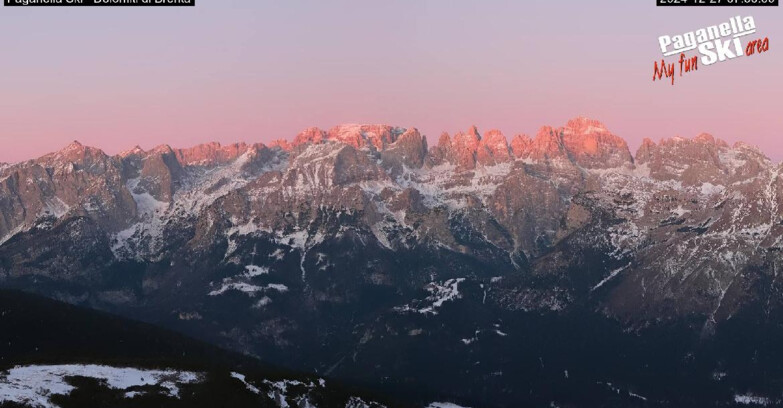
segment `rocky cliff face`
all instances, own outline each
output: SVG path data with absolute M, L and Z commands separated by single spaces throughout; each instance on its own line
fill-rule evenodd
M 418 331 L 404 316 L 437 316 L 449 303 L 463 303 L 500 313 L 562 313 L 590 309 L 633 330 L 667 322 L 687 321 L 700 335 L 710 337 L 723 321 L 760 305 L 772 311 L 780 308 L 778 270 L 780 266 L 783 228 L 781 167 L 747 144 L 729 145 L 708 135 L 644 142 L 633 158 L 625 141 L 594 120 L 577 118 L 558 128 L 542 127 L 534 138 L 518 134 L 509 143 L 501 131 L 470 129 L 452 136 L 444 134 L 432 148 L 417 130 L 380 125 L 344 125 L 329 130 L 307 129 L 289 143 L 204 145 L 186 150 L 163 146 L 147 151 L 137 148 L 113 157 L 76 143 L 42 158 L 0 168 L 0 282 L 68 300 L 154 319 L 246 352 L 263 355 L 265 350 L 301 350 L 301 364 L 329 369 L 331 364 L 301 349 L 312 340 L 314 350 L 350 343 L 368 347 L 379 339 Z M 231 316 L 238 312 L 252 317 L 239 322 Z
M 482 135 L 475 126 L 454 136 L 442 135 L 437 145 L 428 151 L 426 139 L 417 131 L 382 125 L 342 125 L 326 131 L 310 127 L 290 142 L 273 146 L 238 144 L 224 146 L 214 143 L 181 150 L 162 145 L 146 152 L 138 147 L 113 157 L 75 142 L 57 153 L 3 168 L 0 198 L 2 242 L 58 226 L 80 216 L 100 230 L 118 262 L 129 259 L 144 261 L 167 259 L 182 251 L 203 251 L 227 244 L 226 261 L 231 259 L 234 240 L 263 233 L 301 255 L 304 266 L 309 249 L 339 239 L 349 231 L 390 251 L 406 251 L 412 248 L 439 248 L 472 257 L 513 274 L 529 268 L 536 273 L 568 276 L 567 270 L 583 251 L 596 250 L 623 266 L 622 273 L 610 266 L 586 279 L 599 288 L 561 288 L 569 299 L 580 295 L 600 296 L 607 313 L 642 319 L 644 309 L 676 315 L 698 313 L 710 318 L 724 308 L 727 317 L 738 304 L 721 302 L 739 288 L 728 290 L 734 276 L 759 265 L 776 268 L 780 221 L 778 168 L 757 150 L 741 143 L 731 147 L 709 135 L 644 142 L 633 160 L 626 143 L 596 120 L 577 118 L 559 128 L 543 127 L 533 139 L 518 135 L 509 144 L 501 131 L 491 130 Z M 576 254 L 560 254 L 561 246 L 574 240 L 584 247 Z M 18 263 L 4 266 L 15 274 Z M 181 245 L 165 250 L 178 237 Z

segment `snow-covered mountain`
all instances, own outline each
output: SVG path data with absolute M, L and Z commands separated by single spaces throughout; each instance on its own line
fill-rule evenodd
M 348 377 L 359 374 L 363 349 L 414 342 L 451 305 L 471 305 L 470 329 L 463 333 L 447 324 L 454 347 L 476 347 L 488 335 L 507 342 L 510 337 L 496 317 L 523 314 L 560 315 L 588 311 L 633 332 L 681 322 L 704 339 L 714 335 L 721 324 L 744 312 L 760 309 L 769 314 L 782 308 L 777 275 L 783 233 L 781 168 L 756 149 L 741 142 L 731 146 L 708 135 L 645 142 L 633 156 L 623 140 L 598 121 L 577 117 L 561 127 L 542 127 L 534 138 L 518 134 L 509 142 L 497 129 L 481 133 L 474 127 L 455 135 L 443 134 L 433 148 L 417 130 L 381 125 L 342 125 L 326 131 L 310 127 L 290 141 L 263 144 L 203 145 L 185 150 L 162 146 L 146 151 L 137 147 L 114 157 L 76 142 L 53 154 L 0 169 L 0 280 L 3 286 L 22 288 L 72 302 L 84 303 L 176 328 L 228 347 L 295 366 Z M 289 359 L 271 350 L 296 350 L 297 356 Z

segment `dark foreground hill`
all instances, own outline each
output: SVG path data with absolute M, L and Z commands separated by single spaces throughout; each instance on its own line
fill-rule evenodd
M 25 388 L 33 383 L 62 378 L 64 383 L 76 388 L 67 395 L 57 395 L 41 388 L 30 391 L 41 394 L 55 407 L 246 407 L 275 406 L 368 407 L 375 406 L 366 393 L 316 377 L 298 374 L 266 365 L 250 357 L 227 351 L 154 326 L 16 291 L 0 291 L 0 407 L 29 406 L 10 398 L 8 394 L 22 394 L 26 391 L 14 388 L 14 376 L 28 375 L 17 379 L 17 386 Z M 128 371 L 138 370 L 145 375 L 154 376 L 156 371 L 167 370 L 169 378 L 154 384 L 138 385 L 127 388 L 111 388 L 112 377 L 129 377 Z M 198 378 L 193 381 L 170 379 L 189 372 L 196 373 Z M 168 395 L 166 381 L 174 382 L 177 396 Z

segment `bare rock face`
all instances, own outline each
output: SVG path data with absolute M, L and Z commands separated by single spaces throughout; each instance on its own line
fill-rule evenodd
M 165 233 L 157 227 L 151 228 L 146 224 L 171 212 L 183 215 L 206 202 L 211 202 L 216 194 L 245 183 L 244 178 L 276 167 L 287 153 L 278 147 L 270 149 L 262 145 L 237 144 L 222 146 L 216 143 L 198 146 L 188 149 L 174 149 L 165 145 L 146 151 L 137 146 L 112 158 L 99 150 L 74 142 L 61 150 L 34 160 L 4 167 L 0 183 L 0 205 L 4 214 L 0 221 L 0 241 L 4 241 L 19 233 L 41 227 L 52 228 L 74 217 L 86 217 L 105 233 L 114 234 L 131 227 L 140 229 L 134 232 L 127 230 L 133 240 L 152 241 L 150 234 L 159 235 Z
M 767 166 L 769 160 L 755 149 L 740 143 L 730 148 L 727 143 L 708 134 L 701 134 L 692 139 L 678 137 L 662 140 L 657 144 L 648 139 L 644 140 L 637 153 L 637 164 L 649 168 L 651 177 L 660 180 L 677 180 L 686 185 L 699 185 L 706 182 L 719 185 L 727 180 L 740 180 L 755 176 Z
M 316 127 L 311 127 L 299 133 L 294 139 L 292 145 L 296 146 L 308 144 L 319 144 L 328 138 L 328 134 L 324 131 Z M 285 144 L 286 142 L 280 142 Z
M 661 140 L 658 145 L 646 139 L 637 153 L 639 165 L 648 165 L 651 176 L 660 180 L 678 180 L 690 185 L 702 181 L 715 182 L 724 175 L 720 155 L 721 150 L 727 150 L 727 146 L 721 141 L 717 141 L 707 135 L 702 135 L 691 140 L 678 137 Z
M 438 164 L 449 163 L 452 158 L 452 141 L 451 137 L 447 132 L 443 132 L 439 137 L 437 145 L 433 146 L 430 150 L 429 155 L 433 163 L 437 165 Z
M 154 149 L 144 158 L 142 167 L 139 174 L 138 183 L 132 187 L 139 194 L 149 193 L 154 198 L 158 201 L 170 202 L 174 193 L 176 187 L 175 182 L 182 171 L 181 164 L 178 162 L 176 153 L 170 146 L 159 146 Z
M 548 126 L 542 127 L 533 140 L 519 134 L 512 142 L 512 150 L 516 158 L 528 159 L 538 162 L 557 163 L 561 166 L 570 163 L 585 169 L 601 169 L 623 167 L 633 167 L 633 159 L 625 141 L 619 137 L 610 133 L 602 123 L 594 120 L 583 118 L 578 118 L 569 121 L 565 127 L 555 128 Z
M 510 143 L 510 147 L 513 155 L 516 158 L 523 158 L 526 154 L 531 149 L 532 141 L 527 135 L 519 134 L 515 135 Z
M 481 135 L 474 125 L 466 132 L 459 132 L 452 137 L 445 133 L 441 137 L 433 154 L 435 163 L 449 163 L 455 165 L 457 171 L 471 170 L 476 168 L 478 150 L 481 143 Z
M 30 240 L 50 244 L 62 224 L 81 217 L 89 243 L 102 246 L 101 262 L 188 266 L 199 276 L 262 258 L 268 267 L 299 271 L 293 282 L 311 289 L 295 292 L 309 302 L 351 298 L 331 283 L 318 291 L 312 288 L 331 279 L 317 271 L 359 268 L 360 261 L 328 260 L 347 250 L 361 261 L 362 281 L 384 285 L 498 274 L 517 278 L 483 283 L 498 290 L 498 297 L 486 299 L 502 308 L 560 310 L 581 301 L 610 316 L 633 323 L 688 316 L 719 322 L 758 298 L 752 286 L 781 266 L 782 170 L 755 148 L 740 143 L 732 146 L 705 134 L 689 139 L 677 138 L 642 144 L 634 161 L 624 141 L 597 121 L 579 117 L 560 127 L 543 126 L 533 138 L 518 134 L 509 143 L 501 131 L 491 130 L 481 135 L 476 126 L 452 136 L 444 133 L 431 149 L 420 131 L 384 125 L 342 125 L 326 131 L 310 127 L 290 142 L 222 145 L 215 143 L 179 150 L 164 145 L 148 151 L 137 147 L 114 157 L 76 143 L 39 159 L 0 168 L 0 254 L 10 239 L 18 250 Z M 55 255 L 32 251 L 29 258 L 0 265 L 1 271 L 21 278 L 32 261 Z M 152 274 L 148 287 L 164 287 L 173 282 Z M 405 280 L 394 274 L 405 264 Z M 82 265 L 89 271 L 106 266 Z M 408 293 L 408 286 L 392 292 Z
M 428 213 L 428 209 L 424 203 L 424 198 L 418 190 L 412 188 L 408 188 L 393 196 L 390 201 L 390 209 L 393 211 L 411 211 L 415 213 L 422 214 Z
M 113 224 L 122 225 L 133 212 L 132 200 L 123 187 L 122 167 L 119 161 L 106 155 L 100 150 L 84 146 L 76 141 L 59 151 L 30 161 L 7 167 L 0 182 L 0 210 L 3 215 L 0 219 L 0 243 L 17 233 L 26 230 L 45 219 L 69 217 L 95 212 L 102 227 L 111 230 Z
M 467 170 L 475 168 L 477 160 L 477 151 L 480 145 L 481 137 L 476 127 L 472 126 L 467 132 L 459 132 L 452 138 L 452 153 L 451 162 L 456 165 L 458 170 Z
M 328 141 L 337 142 L 351 146 L 356 149 L 362 149 L 371 148 L 378 151 L 382 151 L 395 142 L 406 130 L 402 128 L 399 128 L 386 125 L 367 125 L 349 124 L 336 126 L 327 132 L 315 127 L 306 129 L 296 136 L 291 146 L 295 148 L 309 144 L 319 144 Z M 277 143 L 284 145 L 285 141 L 278 141 Z
M 623 139 L 609 132 L 603 124 L 595 120 L 583 118 L 578 118 L 569 121 L 561 131 L 563 143 L 571 158 L 575 163 L 584 168 L 615 168 L 625 166 L 633 166 L 633 159 L 626 143 Z
M 391 170 L 392 174 L 397 175 L 402 173 L 404 166 L 410 169 L 417 169 L 422 168 L 427 160 L 428 151 L 426 138 L 424 138 L 416 128 L 406 130 L 394 143 L 392 143 L 381 152 L 381 159 L 385 167 Z
M 54 173 L 59 174 L 71 174 L 75 172 L 83 172 L 91 174 L 100 174 L 108 170 L 109 162 L 109 157 L 99 149 L 84 146 L 76 140 L 60 151 L 42 157 L 36 161 L 46 167 L 52 168 Z
M 277 139 L 269 143 L 269 147 L 272 148 L 278 148 L 285 151 L 291 151 L 293 148 L 293 144 L 283 139 Z
M 490 130 L 482 137 L 477 128 L 473 125 L 468 131 L 455 134 L 453 138 L 446 133 L 441 135 L 438 145 L 431 149 L 430 154 L 433 164 L 448 163 L 455 165 L 458 172 L 472 170 L 478 166 L 488 166 L 511 161 L 511 154 L 507 140 L 500 130 Z
M 515 145 L 515 156 L 522 159 L 528 159 L 535 162 L 549 163 L 556 162 L 568 162 L 568 156 L 562 138 L 561 131 L 548 126 L 543 126 L 537 133 L 535 138 L 531 140 L 521 136 L 516 138 Z
M 191 148 L 174 150 L 177 161 L 181 166 L 199 165 L 204 166 L 212 166 L 230 163 L 249 150 L 251 147 L 244 143 L 236 143 L 224 146 L 216 142 L 196 146 Z
M 461 171 L 476 169 L 478 151 L 481 143 L 481 136 L 474 125 L 466 132 L 459 132 L 452 137 L 445 133 L 441 135 L 437 146 L 433 148 L 431 152 L 432 160 L 435 164 L 440 164 L 444 163 L 453 164 L 458 172 Z M 483 155 L 488 158 L 490 153 L 488 151 Z
M 479 163 L 486 166 L 507 162 L 511 160 L 511 155 L 506 137 L 498 130 L 490 130 L 485 133 L 479 144 L 476 155 L 477 161 Z
M 360 149 L 371 146 L 380 151 L 384 150 L 387 146 L 395 142 L 404 129 L 394 127 L 386 125 L 341 125 L 333 128 L 327 133 L 330 140 L 338 141 L 349 145 L 355 148 Z

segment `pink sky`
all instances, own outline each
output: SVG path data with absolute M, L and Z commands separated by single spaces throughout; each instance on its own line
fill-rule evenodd
M 279 138 L 290 139 L 309 125 L 328 128 L 339 123 L 380 123 L 419 128 L 434 143 L 441 131 L 456 132 L 476 123 L 481 131 L 498 127 L 509 137 L 519 133 L 534 134 L 541 125 L 561 125 L 578 114 L 598 119 L 636 148 L 643 138 L 691 137 L 705 131 L 731 142 L 741 140 L 758 146 L 775 160 L 783 159 L 783 120 L 778 102 L 783 92 L 783 57 L 776 44 L 783 39 L 783 15 L 779 8 L 655 8 L 653 0 L 625 1 L 396 1 L 392 2 L 203 0 L 194 8 L 0 8 L 3 69 L 0 79 L 0 161 L 15 162 L 61 148 L 74 139 L 113 154 L 138 144 L 145 148 L 165 143 L 181 148 L 205 142 L 266 142 Z M 770 52 L 708 66 L 677 80 L 675 86 L 651 81 L 654 61 L 661 59 L 657 36 L 680 33 L 720 23 L 737 14 L 755 16 L 759 37 L 770 37 Z

